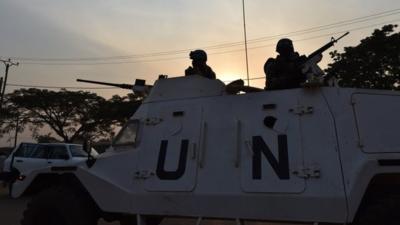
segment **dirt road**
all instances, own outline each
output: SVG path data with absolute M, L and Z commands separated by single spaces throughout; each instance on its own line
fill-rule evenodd
M 0 186 L 0 225 L 19 225 L 24 211 L 26 206 L 30 199 L 29 198 L 15 199 L 11 199 L 7 194 L 7 190 Z M 166 219 L 159 225 L 196 225 L 196 220 L 194 219 Z M 224 222 L 220 221 L 210 221 L 208 222 L 203 222 L 202 225 L 237 225 L 234 221 L 229 222 L 225 221 Z M 288 224 L 268 223 L 246 222 L 245 225 L 290 225 Z M 111 223 L 107 223 L 104 221 L 99 221 L 98 225 L 119 225 L 118 222 Z
M 26 206 L 30 199 L 28 198 L 16 199 L 12 199 L 8 197 L 7 190 L 0 186 L 0 225 L 19 225 L 22 218 L 23 212 L 25 210 Z M 195 219 L 189 223 L 182 223 L 181 221 L 177 222 L 173 220 L 167 220 L 160 225 L 169 225 L 173 224 L 178 225 L 195 225 Z M 97 225 L 119 225 L 119 222 L 109 223 L 102 220 Z
M 19 225 L 24 211 L 26 207 L 26 205 L 29 200 L 29 198 L 16 199 L 12 199 L 8 197 L 6 189 L 2 187 L 0 187 L 0 225 Z M 98 225 L 117 225 L 120 223 L 107 223 L 103 221 L 100 221 Z
M 9 225 L 18 225 L 27 202 L 29 199 L 25 198 L 16 200 L 9 198 L 5 189 L 1 187 L 0 190 L 0 224 Z

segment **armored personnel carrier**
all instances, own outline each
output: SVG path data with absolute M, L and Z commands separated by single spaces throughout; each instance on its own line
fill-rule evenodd
M 356 89 L 333 87 L 302 88 L 235 94 L 226 91 L 226 87 L 220 80 L 212 80 L 197 76 L 171 78 L 162 77 L 156 81 L 141 106 L 117 135 L 111 148 L 96 158 L 89 158 L 87 162 L 71 167 L 60 167 L 54 166 L 24 174 L 24 179 L 17 179 L 13 185 L 12 196 L 16 198 L 36 190 L 41 190 L 30 202 L 22 220 L 22 225 L 94 225 L 100 217 L 108 221 L 121 221 L 121 224 L 156 225 L 165 217 L 189 217 L 197 219 L 197 224 L 208 218 L 233 220 L 240 224 L 249 220 L 293 222 L 303 224 L 336 224 L 379 225 L 399 224 L 398 213 L 400 198 L 400 150 L 398 128 L 400 124 L 400 94 L 392 91 Z M 142 85 L 143 91 L 149 88 Z

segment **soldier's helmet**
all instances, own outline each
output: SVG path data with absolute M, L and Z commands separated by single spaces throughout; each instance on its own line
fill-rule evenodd
M 284 52 L 289 52 L 287 51 L 293 52 L 294 50 L 293 44 L 291 40 L 287 38 L 282 38 L 284 39 L 280 39 L 277 44 L 276 48 L 276 52 L 277 52 L 281 54 Z
M 200 50 L 191 51 L 189 56 L 191 57 L 189 58 L 195 61 L 206 62 L 207 60 L 207 56 L 206 51 L 198 49 Z

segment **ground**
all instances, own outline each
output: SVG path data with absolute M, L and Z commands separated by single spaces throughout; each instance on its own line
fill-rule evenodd
M 3 225 L 19 225 L 23 214 L 23 212 L 26 207 L 26 205 L 30 198 L 12 199 L 8 197 L 7 190 L 0 185 L 0 224 Z M 117 225 L 120 223 L 105 223 L 104 221 L 100 221 L 98 225 Z
M 7 190 L 0 185 L 0 225 L 20 225 L 19 221 L 21 220 L 24 210 L 30 198 L 12 199 L 8 197 Z M 195 225 L 197 220 L 193 219 L 167 219 L 162 222 L 161 225 Z M 237 225 L 233 220 L 229 222 L 225 221 L 213 220 L 201 224 L 203 225 Z M 290 225 L 288 224 L 268 223 L 246 222 L 245 225 Z M 111 223 L 107 223 L 104 221 L 100 221 L 98 225 L 119 225 L 118 222 Z
M 18 225 L 27 200 L 28 199 L 15 200 L 11 199 L 8 197 L 6 189 L 2 187 L 0 187 L 0 224 L 9 225 Z

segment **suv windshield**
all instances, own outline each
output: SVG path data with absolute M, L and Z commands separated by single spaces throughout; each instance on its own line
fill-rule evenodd
M 136 141 L 137 132 L 138 128 L 139 121 L 137 120 L 131 120 L 127 122 L 127 123 L 122 129 L 116 137 L 113 143 L 113 145 L 117 145 L 115 146 L 122 145 L 134 145 Z
M 70 150 L 72 157 L 87 157 L 87 153 L 82 149 L 84 148 L 80 145 L 70 145 Z

